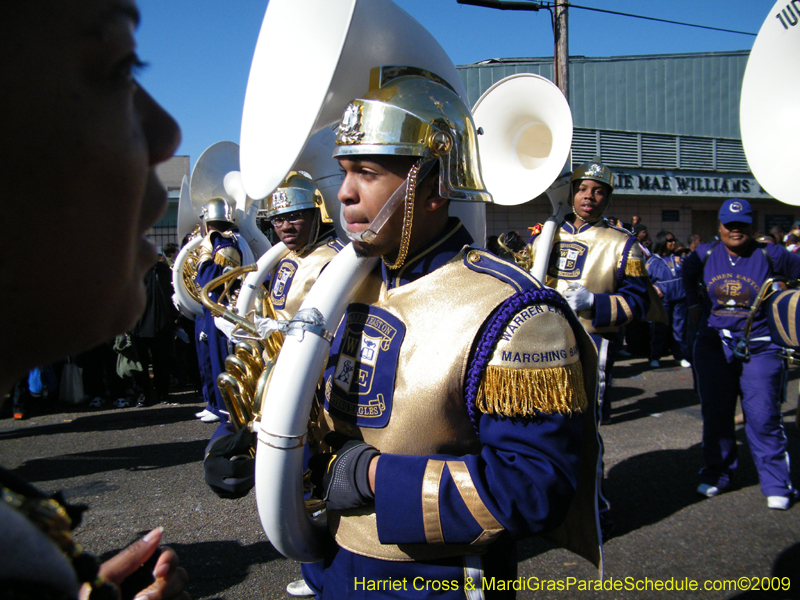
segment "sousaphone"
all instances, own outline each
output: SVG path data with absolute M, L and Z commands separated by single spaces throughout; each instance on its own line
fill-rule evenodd
M 213 198 L 224 197 L 234 209 L 234 221 L 247 244 L 247 248 L 241 248 L 244 264 L 253 262 L 270 248 L 271 244 L 255 225 L 257 206 L 245 193 L 239 172 L 239 146 L 233 142 L 223 141 L 211 145 L 201 155 L 196 162 L 189 181 L 184 178 L 179 199 L 177 233 L 180 240 L 190 233 L 191 238 L 178 254 L 173 269 L 173 285 L 175 292 L 175 303 L 184 315 L 190 318 L 203 315 L 203 310 L 199 290 L 194 282 L 197 265 L 196 249 L 200 244 L 205 234 L 201 227 L 201 217 L 204 206 Z
M 800 162 L 800 120 L 798 116 L 800 101 L 800 31 L 800 3 L 778 0 L 772 8 L 761 28 L 749 56 L 743 80 L 740 101 L 740 126 L 744 151 L 751 170 L 758 183 L 772 196 L 779 201 L 796 206 L 800 205 L 800 196 L 797 192 L 795 182 L 797 166 Z
M 381 65 L 409 65 L 432 71 L 450 83 L 463 99 L 467 96 L 455 66 L 438 43 L 417 21 L 389 0 L 270 0 L 265 15 L 252 62 L 243 111 L 240 154 L 240 166 L 247 195 L 260 200 L 273 191 L 292 168 L 312 135 L 339 122 L 348 102 L 368 92 L 370 70 Z M 263 407 L 256 457 L 256 497 L 263 528 L 275 548 L 286 556 L 306 563 L 321 559 L 324 529 L 306 514 L 302 490 L 302 457 L 313 396 L 329 350 L 331 338 L 356 288 L 374 267 L 377 259 L 358 258 L 350 244 L 328 265 L 302 305 L 300 313 L 317 316 L 300 328 L 300 335 L 287 336 L 277 362 Z

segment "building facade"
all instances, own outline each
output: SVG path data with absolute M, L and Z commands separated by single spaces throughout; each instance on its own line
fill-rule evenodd
M 768 231 L 776 224 L 788 230 L 793 222 L 800 219 L 800 208 L 778 202 L 763 190 L 750 172 L 741 143 L 739 124 L 739 98 L 749 51 L 730 52 L 634 56 L 602 58 L 570 57 L 570 106 L 573 118 L 572 165 L 578 165 L 598 155 L 615 173 L 616 188 L 608 213 L 629 223 L 633 215 L 639 215 L 653 235 L 662 228 L 671 231 L 685 244 L 689 235 L 697 232 L 707 241 L 717 234 L 717 210 L 724 199 L 735 197 L 747 198 L 755 208 L 755 230 Z M 553 58 L 491 60 L 458 67 L 468 93 L 469 104 L 473 106 L 484 91 L 499 80 L 516 73 L 534 73 L 553 80 Z M 509 207 L 494 205 L 487 208 L 487 233 L 494 236 L 513 229 L 524 235 L 528 227 L 546 220 L 552 210 L 545 195 L 525 204 Z
M 181 240 L 177 240 L 177 224 L 178 204 L 183 177 L 190 178 L 190 163 L 189 156 L 183 156 L 175 156 L 156 166 L 156 174 L 167 192 L 168 200 L 168 207 L 164 216 L 148 233 L 149 238 L 160 247 L 167 243 L 171 242 L 180 244 Z

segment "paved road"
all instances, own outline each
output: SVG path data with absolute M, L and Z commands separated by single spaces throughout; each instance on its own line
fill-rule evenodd
M 606 444 L 607 490 L 616 527 L 605 548 L 606 584 L 650 586 L 640 591 L 586 591 L 579 588 L 595 579 L 595 569 L 584 560 L 535 540 L 520 543 L 520 575 L 531 588 L 540 580 L 572 585 L 570 591 L 521 592 L 519 598 L 764 598 L 763 593 L 732 591 L 656 591 L 656 581 L 685 585 L 686 579 L 702 583 L 780 575 L 793 576 L 790 590 L 773 597 L 800 598 L 800 505 L 786 512 L 769 511 L 757 485 L 757 476 L 745 442 L 737 488 L 715 499 L 702 499 L 693 494 L 701 462 L 699 401 L 692 391 L 691 371 L 665 359 L 662 369 L 650 370 L 644 358 L 621 361 L 616 370 L 612 424 L 601 428 Z M 91 409 L 62 404 L 48 407 L 47 413 L 24 421 L 0 420 L 0 463 L 46 491 L 64 490 L 69 500 L 91 506 L 77 535 L 85 547 L 99 553 L 120 548 L 155 526 L 164 525 L 166 542 L 177 550 L 191 577 L 190 591 L 195 599 L 285 599 L 284 584 L 299 576 L 299 566 L 277 554 L 266 539 L 258 521 L 253 494 L 238 501 L 222 501 L 205 487 L 200 459 L 213 428 L 192 418 L 201 405 L 191 393 L 171 396 L 177 404 L 137 409 Z M 800 431 L 794 426 L 799 372 L 794 370 L 784 411 L 796 484 L 800 484 Z

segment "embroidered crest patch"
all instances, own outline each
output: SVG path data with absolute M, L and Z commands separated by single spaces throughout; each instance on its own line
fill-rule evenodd
M 288 293 L 298 266 L 294 261 L 287 259 L 283 259 L 279 264 L 278 268 L 276 269 L 274 281 L 271 289 L 270 296 L 274 308 L 278 310 L 285 308 Z
M 384 310 L 363 304 L 351 304 L 335 337 L 325 374 L 325 407 L 331 415 L 362 427 L 380 428 L 387 425 L 391 414 L 395 377 L 401 345 L 405 334 L 405 327 L 399 319 Z
M 555 243 L 551 256 L 548 274 L 559 279 L 576 280 L 581 278 L 581 275 L 589 247 L 582 243 L 576 242 L 560 242 Z

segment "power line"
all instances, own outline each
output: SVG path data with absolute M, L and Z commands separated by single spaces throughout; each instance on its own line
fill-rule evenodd
M 697 28 L 744 35 L 757 36 L 757 33 L 733 30 L 708 26 L 682 22 L 671 20 L 632 14 L 578 5 L 570 3 L 567 6 L 574 8 L 629 17 L 642 19 Z

